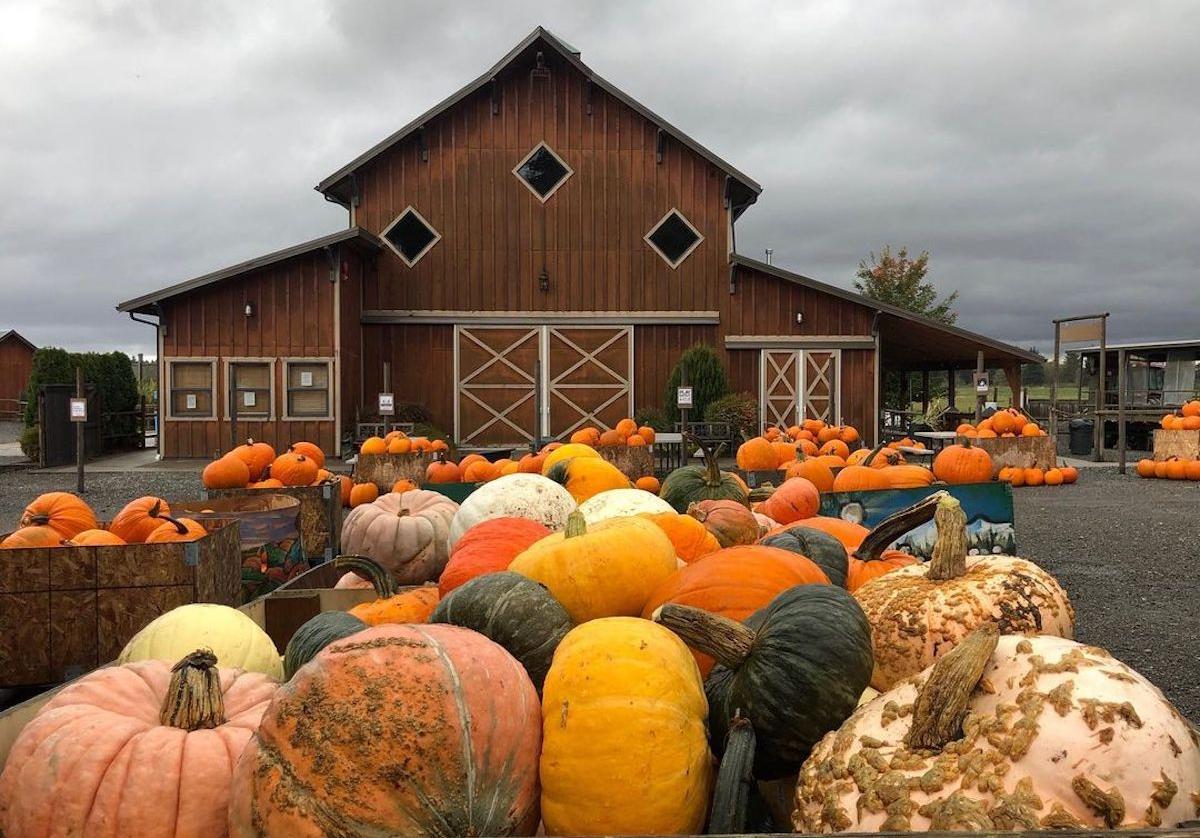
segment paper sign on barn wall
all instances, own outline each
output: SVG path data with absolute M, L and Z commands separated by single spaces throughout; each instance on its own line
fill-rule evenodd
M 300 387 L 309 387 L 313 386 L 313 373 L 310 371 L 301 371 L 300 376 Z
M 186 394 L 186 409 L 191 410 L 197 409 L 197 396 L 194 394 Z
M 256 393 L 253 391 L 245 391 L 243 395 L 243 406 L 248 407 L 254 407 L 256 404 Z

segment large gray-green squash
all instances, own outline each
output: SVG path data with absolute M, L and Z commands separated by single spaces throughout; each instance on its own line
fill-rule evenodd
M 290 680 L 295 672 L 314 657 L 329 644 L 368 628 L 367 624 L 357 617 L 343 611 L 328 611 L 316 615 L 300 626 L 289 641 L 286 648 L 283 662 L 285 679 Z

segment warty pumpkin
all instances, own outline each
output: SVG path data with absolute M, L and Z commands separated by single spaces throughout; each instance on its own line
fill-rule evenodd
M 429 623 L 448 623 L 476 631 L 502 646 L 524 667 L 536 689 L 540 693 L 555 650 L 562 639 L 572 627 L 571 618 L 561 604 L 540 584 L 520 574 L 504 571 L 472 579 L 455 589 L 440 601 L 429 619 Z
M 823 583 L 786 589 L 742 623 L 701 609 L 667 603 L 653 613 L 654 621 L 674 631 L 686 644 L 715 658 L 718 663 L 705 681 L 712 746 L 720 756 L 735 713 L 744 716 L 754 727 L 758 741 L 754 774 L 760 780 L 771 780 L 796 772 L 817 742 L 851 715 L 870 679 L 872 667 L 870 627 L 859 605 L 844 589 Z
M 729 547 L 754 543 L 759 537 L 759 523 L 752 511 L 740 502 L 732 500 L 706 500 L 690 504 L 687 508 L 686 513 L 702 523 L 709 532 L 713 534 L 722 547 Z
M 593 457 L 581 457 L 560 460 L 545 473 L 548 478 L 564 486 L 575 500 L 577 504 L 581 504 L 599 493 L 609 490 L 630 488 L 630 481 L 620 470 L 604 459 Z
M 654 589 L 676 570 L 677 561 L 672 543 L 657 526 L 641 517 L 614 518 L 589 527 L 580 511 L 571 513 L 565 532 L 553 534 L 533 544 L 514 559 L 508 569 L 542 583 L 564 607 L 576 624 L 603 617 L 638 615 Z
M 537 695 L 523 668 L 508 652 L 481 634 L 451 625 L 392 625 L 375 627 L 331 644 L 298 672 L 267 710 L 256 734 L 238 761 L 228 813 L 232 837 L 347 835 L 532 835 L 538 824 L 538 761 L 541 739 L 541 721 Z
M 483 521 L 503 517 L 519 517 L 539 522 L 554 532 L 565 528 L 568 515 L 577 507 L 574 499 L 564 487 L 541 475 L 519 473 L 501 477 L 476 489 L 461 504 L 451 523 L 449 539 L 451 547 L 472 527 Z
M 818 489 L 812 482 L 802 477 L 794 477 L 786 480 L 772 491 L 770 495 L 763 503 L 763 512 L 779 524 L 785 525 L 814 516 L 819 512 L 821 500 Z
M 882 691 L 929 666 L 975 628 L 997 618 L 1004 634 L 1033 632 L 1073 637 L 1074 613 L 1068 597 L 1054 577 L 1031 562 L 1013 556 L 966 556 L 966 518 L 957 499 L 946 495 L 939 499 L 934 518 L 938 534 L 930 562 L 898 568 L 861 586 L 855 593 L 873 628 L 875 669 L 871 684 Z
M 934 459 L 932 469 L 934 476 L 941 481 L 951 484 L 963 484 L 991 481 L 993 474 L 993 464 L 990 456 L 984 449 L 973 444 L 970 438 L 964 438 L 962 443 L 947 446 L 940 451 Z
M 377 599 L 356 605 L 347 612 L 371 626 L 386 624 L 425 623 L 439 601 L 439 594 L 436 585 L 425 585 L 398 592 L 396 580 L 387 569 L 369 557 L 354 555 L 343 555 L 334 559 L 334 567 L 347 570 L 370 583 L 376 594 Z
M 714 535 L 697 519 L 689 515 L 676 513 L 673 510 L 655 513 L 641 513 L 662 530 L 672 542 L 677 557 L 684 562 L 690 564 L 703 556 L 721 549 L 721 545 Z
M 417 490 L 401 493 L 388 493 L 371 502 L 357 506 L 346 516 L 341 532 L 341 549 L 347 553 L 367 556 L 385 567 L 401 585 L 417 584 L 437 579 L 448 561 L 450 525 L 459 507 L 454 501 L 440 493 L 426 490 Z M 356 489 L 375 484 L 360 484 Z
M 714 450 L 706 444 L 702 444 L 693 437 L 687 436 L 686 445 L 698 445 L 703 453 L 704 465 L 689 465 L 673 470 L 664 480 L 659 495 L 678 512 L 686 512 L 692 503 L 709 500 L 730 500 L 749 506 L 748 493 L 743 483 L 735 475 L 719 470 L 718 458 L 723 445 Z
M 19 521 L 19 527 L 47 526 L 59 533 L 61 538 L 69 538 L 85 530 L 98 528 L 98 524 L 94 513 L 88 504 L 74 494 L 67 492 L 49 492 L 36 497 L 25 509 Z
M 130 639 L 118 657 L 118 662 L 123 664 L 146 660 L 177 661 L 199 646 L 209 650 L 217 657 L 217 663 L 224 668 L 238 668 L 261 673 L 277 680 L 283 675 L 279 653 L 270 637 L 248 616 L 235 608 L 211 603 L 194 603 L 177 607 L 154 619 Z
M 170 516 L 171 512 L 169 505 L 165 500 L 152 496 L 144 496 L 129 502 L 119 511 L 109 524 L 108 529 L 127 543 L 142 543 L 162 522 L 162 516 Z
M 956 830 L 976 832 L 1070 829 L 1131 829 L 1171 825 L 1195 816 L 1195 802 L 1200 793 L 1200 746 L 1184 719 L 1147 680 L 1100 649 L 1052 636 L 1000 636 L 991 625 L 977 630 L 935 665 L 858 709 L 839 730 L 820 741 L 798 777 L 794 828 L 799 832 Z
M 350 613 L 336 610 L 320 613 L 309 619 L 298 628 L 289 640 L 283 658 L 283 675 L 285 680 L 290 680 L 301 667 L 308 662 L 327 646 L 335 641 L 350 636 L 368 628 L 367 623 Z
M 713 771 L 704 725 L 708 709 L 697 668 L 686 647 L 673 633 L 646 620 L 613 616 L 575 627 L 559 644 L 544 685 L 542 706 L 543 734 L 540 766 L 542 818 L 548 835 L 697 834 L 704 825 Z
M 278 686 L 264 675 L 217 667 L 212 654 L 197 650 L 176 663 L 149 661 L 96 669 L 52 695 L 17 737 L 0 778 L 0 832 L 10 836 L 87 835 L 143 836 L 150 838 L 227 835 L 227 807 L 235 758 L 250 739 Z
M 578 508 L 589 525 L 613 518 L 627 517 L 644 513 L 655 513 L 672 512 L 672 506 L 657 496 L 636 488 L 616 488 L 600 492 L 581 503 Z
M 465 535 L 455 543 L 448 561 L 439 578 L 439 593 L 443 599 L 453 590 L 470 580 L 479 576 L 506 570 L 513 559 L 530 545 L 550 534 L 550 530 L 539 522 L 522 518 L 504 517 L 481 522 L 467 531 Z

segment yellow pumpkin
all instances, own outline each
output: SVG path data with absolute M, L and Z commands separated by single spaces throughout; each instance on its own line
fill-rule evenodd
M 543 735 L 540 769 L 542 818 L 548 835 L 697 834 L 704 825 L 713 773 L 705 726 L 708 707 L 699 672 L 690 651 L 675 634 L 647 620 L 625 616 L 595 620 L 570 631 L 557 647 L 542 693 Z
M 548 478 L 564 486 L 579 505 L 601 492 L 612 489 L 628 489 L 631 485 L 629 479 L 618 469 L 606 460 L 596 457 L 574 457 L 557 462 L 546 474 Z
M 567 459 L 579 457 L 600 458 L 600 454 L 589 445 L 577 443 L 570 443 L 556 448 L 547 454 L 542 464 L 542 474 L 547 475 L 550 469 L 559 462 Z
M 582 513 L 575 511 L 569 517 L 565 532 L 552 534 L 533 544 L 514 559 L 508 569 L 542 583 L 563 606 L 576 624 L 603 617 L 640 615 L 647 600 L 660 583 L 676 571 L 677 565 L 675 549 L 667 535 L 655 524 L 641 517 L 613 518 L 588 527 Z
M 283 673 L 280 655 L 269 635 L 244 613 L 229 606 L 210 603 L 195 603 L 176 607 L 153 620 L 130 639 L 118 657 L 121 664 L 144 660 L 158 660 L 174 663 L 199 647 L 211 650 L 222 668 L 238 668 L 267 675 L 281 681 Z

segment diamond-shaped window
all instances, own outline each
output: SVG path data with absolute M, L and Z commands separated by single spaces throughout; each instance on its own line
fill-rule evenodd
M 410 205 L 382 231 L 381 238 L 411 268 L 440 240 L 441 235 Z
M 677 268 L 703 240 L 703 236 L 677 210 L 672 209 L 657 223 L 644 238 L 650 245 L 672 268 Z
M 543 142 L 538 144 L 512 171 L 542 202 L 547 201 L 554 193 L 573 173 L 573 169 Z

